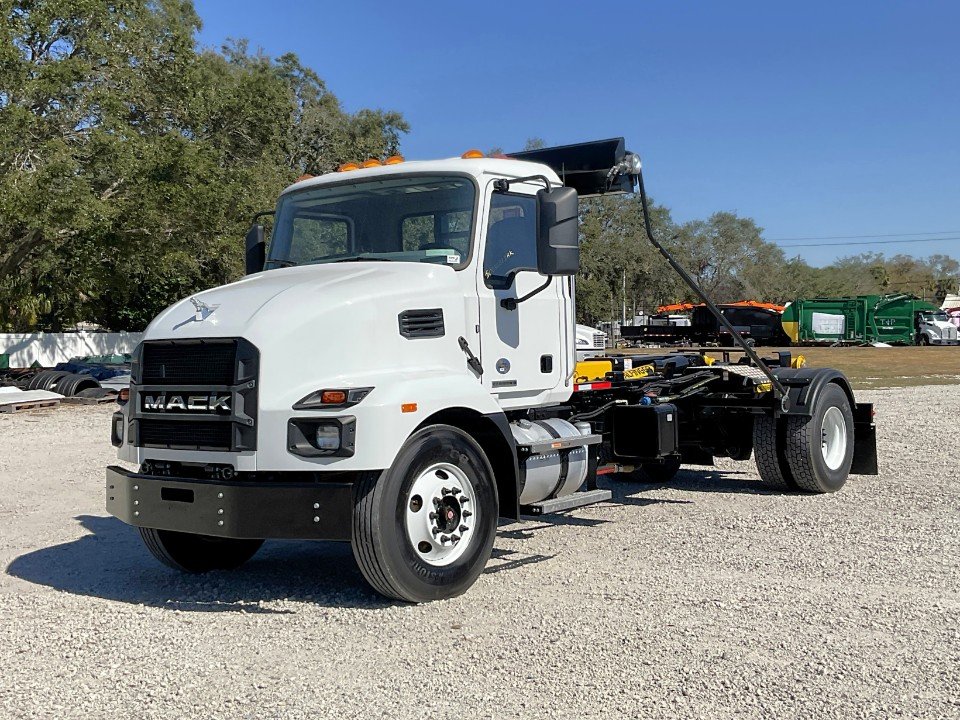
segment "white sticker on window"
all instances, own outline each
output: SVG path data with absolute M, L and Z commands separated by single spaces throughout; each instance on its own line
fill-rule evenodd
M 458 264 L 462 261 L 459 254 L 448 254 L 446 257 L 447 264 Z

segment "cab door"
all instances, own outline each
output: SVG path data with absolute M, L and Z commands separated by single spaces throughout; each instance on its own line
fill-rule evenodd
M 538 185 L 513 185 L 510 192 L 490 192 L 487 208 L 480 221 L 484 223 L 477 283 L 480 307 L 480 354 L 483 371 L 482 381 L 504 408 L 532 406 L 552 402 L 551 392 L 562 383 L 567 361 L 565 357 L 568 332 L 564 333 L 564 322 L 573 325 L 571 301 L 564 289 L 564 278 L 554 277 L 541 292 L 510 309 L 501 301 L 521 298 L 546 283 L 548 279 L 537 272 L 536 248 L 538 213 L 536 193 Z

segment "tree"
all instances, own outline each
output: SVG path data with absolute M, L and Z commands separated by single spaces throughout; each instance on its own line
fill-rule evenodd
M 407 125 L 398 112 L 369 109 L 346 113 L 318 75 L 289 53 L 275 60 L 250 51 L 244 41 L 230 43 L 219 52 L 195 50 L 195 36 L 200 24 L 190 0 L 7 0 L 2 7 L 5 20 L 0 38 L 0 292 L 0 329 L 57 329 L 88 319 L 114 329 L 140 329 L 164 306 L 202 288 L 236 279 L 242 273 L 240 239 L 253 213 L 272 206 L 280 189 L 304 172 L 327 172 L 343 161 L 395 154 Z

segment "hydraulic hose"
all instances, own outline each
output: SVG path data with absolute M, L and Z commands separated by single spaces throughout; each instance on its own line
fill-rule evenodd
M 691 289 L 709 309 L 716 318 L 759 369 L 763 372 L 770 381 L 776 398 L 784 402 L 787 397 L 786 389 L 780 382 L 755 351 L 742 337 L 700 286 L 673 257 L 669 251 L 654 237 L 651 225 L 647 197 L 644 186 L 642 169 L 638 167 L 636 173 L 642 208 L 644 228 L 650 242 Z

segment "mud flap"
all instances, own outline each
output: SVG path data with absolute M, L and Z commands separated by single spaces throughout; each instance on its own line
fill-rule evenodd
M 850 474 L 861 475 L 879 475 L 876 439 L 876 428 L 873 420 L 874 412 L 873 403 L 858 403 L 853 407 L 854 425 L 854 451 Z

